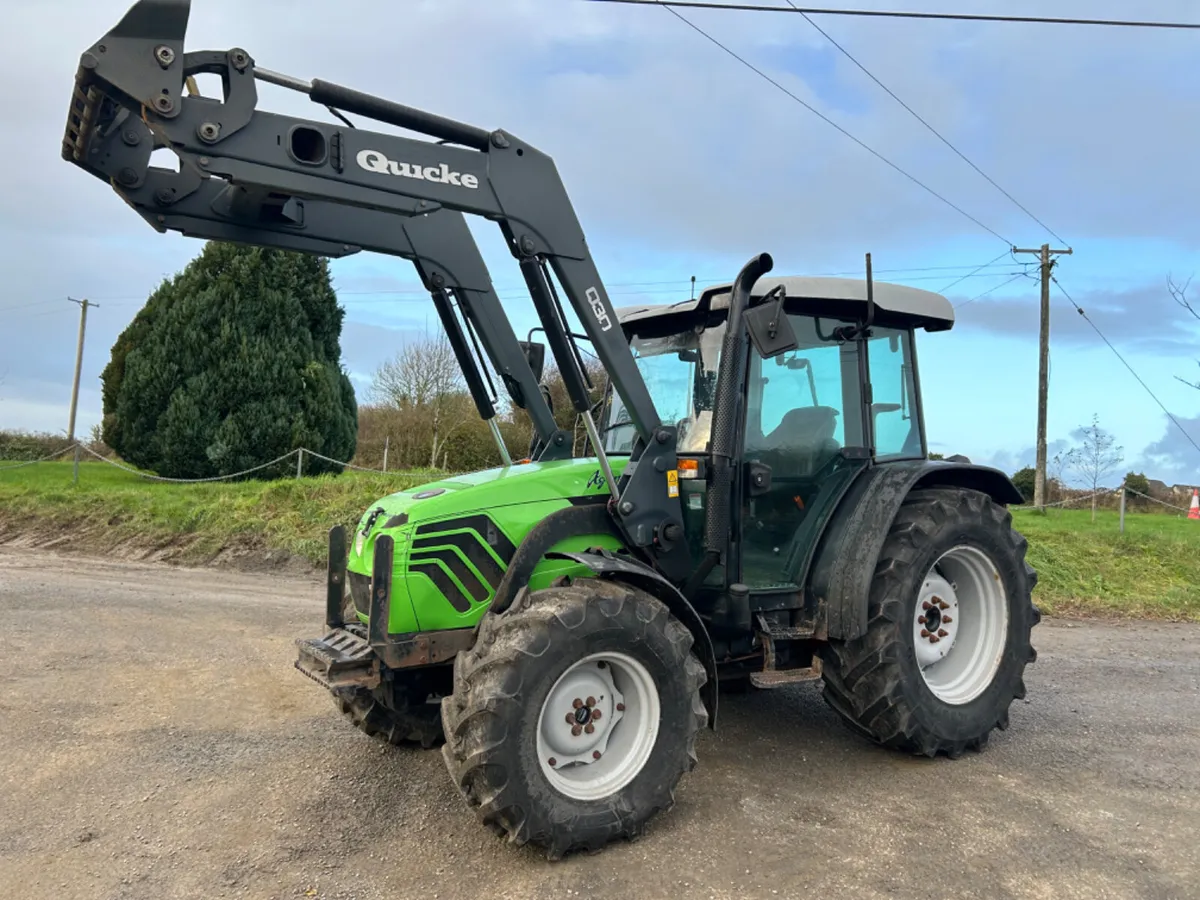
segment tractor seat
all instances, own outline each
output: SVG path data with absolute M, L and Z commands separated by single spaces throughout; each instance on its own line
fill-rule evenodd
M 786 413 L 777 427 L 765 436 L 761 447 L 774 457 L 773 465 L 781 475 L 788 471 L 800 475 L 814 471 L 824 464 L 832 454 L 837 452 L 839 445 L 833 436 L 836 427 L 839 410 L 828 406 L 797 407 Z

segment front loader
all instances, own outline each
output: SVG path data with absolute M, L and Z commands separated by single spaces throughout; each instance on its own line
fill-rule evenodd
M 489 131 L 323 81 L 304 81 L 259 67 L 246 50 L 184 52 L 189 0 L 141 0 L 80 59 L 63 148 L 64 158 L 105 181 L 157 230 L 332 256 L 370 250 L 413 260 L 446 329 L 482 418 L 493 420 L 496 393 L 482 355 L 535 426 L 527 461 L 514 463 L 494 428 L 503 465 L 389 494 L 367 509 L 352 532 L 330 529 L 324 634 L 299 642 L 296 668 L 324 687 L 359 728 L 398 744 L 439 745 L 453 781 L 484 823 L 514 843 L 538 843 L 551 858 L 638 835 L 656 813 L 671 808 L 677 783 L 696 763 L 696 736 L 716 726 L 719 684 L 768 689 L 815 679 L 832 708 L 862 736 L 899 751 L 931 757 L 981 749 L 1025 690 L 1036 578 L 1007 508 L 1021 497 L 1004 473 L 965 462 L 928 460 L 916 349 L 917 332 L 951 329 L 954 309 L 938 294 L 872 281 L 868 254 L 864 280 L 770 276 L 772 257 L 759 253 L 730 282 L 668 305 L 613 309 L 553 160 L 507 131 Z M 590 456 L 575 459 L 540 389 L 542 345 L 517 341 L 462 215 L 495 220 L 517 262 L 574 409 L 587 427 Z M 301 91 L 336 115 L 336 124 L 258 110 L 259 81 Z M 598 425 L 594 419 L 577 340 L 588 340 L 608 376 Z M 372 132 L 351 124 L 348 115 L 373 119 L 435 140 Z M 201 72 L 221 75 L 222 97 L 203 97 L 186 87 Z M 150 152 L 165 146 L 179 158 L 177 171 L 150 166 Z M 584 336 L 571 332 L 562 298 L 583 325 Z

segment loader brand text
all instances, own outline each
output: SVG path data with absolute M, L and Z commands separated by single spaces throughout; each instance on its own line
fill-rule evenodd
M 361 168 L 372 172 L 475 189 L 479 186 L 478 178 L 473 174 L 453 171 L 444 163 L 434 166 L 424 166 L 392 160 L 380 151 L 365 148 L 356 155 L 356 162 Z
M 584 291 L 594 316 L 601 328 L 601 331 L 608 331 L 611 327 L 611 321 L 606 311 L 598 291 L 595 287 L 591 287 Z

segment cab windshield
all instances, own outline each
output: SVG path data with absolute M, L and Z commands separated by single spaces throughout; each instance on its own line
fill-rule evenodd
M 726 330 L 723 322 L 706 328 L 659 336 L 634 335 L 630 345 L 635 361 L 663 423 L 678 427 L 678 453 L 707 453 L 712 424 L 712 413 L 721 345 Z M 602 438 L 606 453 L 619 455 L 631 453 L 636 433 L 624 404 L 614 391 L 610 391 Z

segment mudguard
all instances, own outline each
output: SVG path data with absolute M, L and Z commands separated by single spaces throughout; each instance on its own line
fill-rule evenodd
M 869 590 L 880 551 L 900 506 L 913 489 L 928 487 L 959 487 L 981 491 L 991 496 L 996 502 L 1008 505 L 1023 502 L 1023 498 L 1006 474 L 997 469 L 965 463 L 944 461 L 912 460 L 880 464 L 865 470 L 849 488 L 818 542 L 808 572 L 802 573 L 800 583 L 805 584 L 818 606 L 824 608 L 829 638 L 848 641 L 863 635 L 867 628 Z
M 657 572 L 637 560 L 618 557 L 607 550 L 593 552 L 548 552 L 547 557 L 570 559 L 591 569 L 598 577 L 621 582 L 645 591 L 660 599 L 693 635 L 695 649 L 707 673 L 707 679 L 702 692 L 702 699 L 708 713 L 709 728 L 715 731 L 718 700 L 718 680 L 715 652 L 709 635 L 702 620 L 691 604 L 674 585 Z

